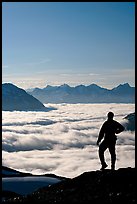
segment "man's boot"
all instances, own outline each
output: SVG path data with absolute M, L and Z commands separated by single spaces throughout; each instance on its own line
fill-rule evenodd
M 111 166 L 111 170 L 115 170 L 115 164 L 112 164 Z
M 101 169 L 99 170 L 104 170 L 108 165 L 104 162 L 102 165 Z

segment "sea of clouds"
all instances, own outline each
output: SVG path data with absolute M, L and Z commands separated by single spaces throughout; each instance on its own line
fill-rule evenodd
M 53 173 L 57 175 L 72 178 L 86 171 L 92 171 L 100 169 L 100 163 L 98 155 L 98 147 L 96 143 L 99 131 L 103 123 L 107 118 L 107 112 L 112 111 L 115 115 L 114 119 L 126 126 L 127 121 L 123 118 L 131 113 L 135 112 L 135 104 L 45 104 L 46 107 L 54 107 L 55 109 L 48 112 L 43 112 L 5 111 L 2 112 L 2 164 L 5 166 L 10 167 L 23 172 L 29 172 L 33 174 L 40 174 Z M 117 159 L 116 164 L 116 169 L 126 167 L 135 167 L 135 131 L 126 131 L 119 133 L 116 148 Z M 108 164 L 108 168 L 110 168 L 110 157 L 108 149 L 105 153 L 106 161 Z

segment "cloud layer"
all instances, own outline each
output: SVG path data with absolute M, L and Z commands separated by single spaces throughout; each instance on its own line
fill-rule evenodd
M 100 162 L 98 156 L 98 147 L 96 143 L 100 127 L 107 118 L 106 116 L 108 111 L 112 111 L 116 114 L 114 119 L 120 122 L 125 126 L 126 122 L 123 118 L 130 113 L 134 112 L 135 108 L 134 104 L 46 104 L 46 106 L 55 107 L 55 110 L 47 112 L 21 112 L 17 111 L 11 112 L 2 112 L 2 122 L 3 126 L 2 139 L 2 157 L 3 165 L 25 172 L 30 172 L 34 174 L 52 173 L 63 176 L 72 178 L 86 171 L 96 170 L 100 168 Z M 130 167 L 135 167 L 135 132 L 125 131 L 118 135 L 116 150 L 117 152 L 117 159 L 116 168 L 132 166 Z M 110 156 L 107 149 L 105 155 L 110 169 Z

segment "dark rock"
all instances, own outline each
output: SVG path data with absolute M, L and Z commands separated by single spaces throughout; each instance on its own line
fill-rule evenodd
M 18 199 L 12 198 L 6 202 L 25 203 L 47 203 L 45 204 L 54 203 L 100 203 L 107 204 L 126 203 L 130 204 L 135 203 L 135 168 L 122 168 L 117 170 L 113 170 L 96 171 L 86 172 L 79 176 L 50 186 L 48 187 L 42 188 L 25 197 L 19 197 Z

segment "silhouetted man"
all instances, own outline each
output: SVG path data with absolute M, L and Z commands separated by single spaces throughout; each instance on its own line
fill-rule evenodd
M 105 121 L 100 130 L 99 135 L 97 142 L 97 145 L 99 145 L 99 156 L 102 166 L 100 170 L 102 170 L 106 168 L 108 166 L 105 161 L 104 154 L 105 150 L 108 148 L 111 155 L 111 169 L 114 170 L 115 168 L 116 155 L 115 151 L 115 147 L 117 138 L 115 134 L 119 134 L 120 132 L 124 131 L 124 127 L 119 123 L 117 121 L 113 120 L 114 114 L 113 112 L 109 112 L 107 115 L 108 117 L 109 118 Z M 99 144 L 102 139 L 103 139 L 104 137 L 104 139 L 100 145 Z

